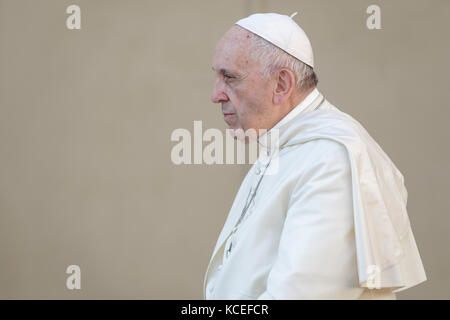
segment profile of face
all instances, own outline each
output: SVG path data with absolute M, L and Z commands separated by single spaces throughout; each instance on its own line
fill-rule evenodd
M 264 78 L 261 72 L 261 67 L 259 61 L 254 61 L 250 56 L 249 48 L 251 39 L 248 31 L 237 26 L 233 26 L 220 40 L 217 45 L 212 60 L 212 68 L 216 76 L 211 98 L 212 102 L 221 104 L 223 117 L 230 129 L 242 129 L 245 131 L 251 128 L 256 130 L 263 129 L 269 129 L 270 115 L 270 110 L 272 106 L 272 94 L 273 82 Z

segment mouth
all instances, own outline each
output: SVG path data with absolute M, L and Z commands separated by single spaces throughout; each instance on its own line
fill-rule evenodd
M 228 123 L 230 123 L 234 120 L 232 120 L 235 115 L 234 113 L 223 113 L 224 122 L 225 120 Z

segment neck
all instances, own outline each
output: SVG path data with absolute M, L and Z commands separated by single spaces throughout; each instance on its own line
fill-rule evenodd
M 285 113 L 287 114 L 288 113 L 304 100 L 315 88 L 316 87 L 313 87 L 309 89 L 296 94 L 293 94 L 291 98 L 286 101 L 288 111 Z
M 275 114 L 272 114 L 271 119 L 263 128 L 268 131 L 271 129 L 282 119 L 306 98 L 315 88 L 315 86 L 305 91 L 293 93 L 288 99 L 281 104 L 276 107 Z
M 314 87 L 311 88 L 305 91 L 293 93 L 284 103 L 279 106 L 278 110 L 279 110 L 274 122 L 273 122 L 268 130 L 269 130 L 277 123 L 296 107 L 298 105 L 316 88 Z

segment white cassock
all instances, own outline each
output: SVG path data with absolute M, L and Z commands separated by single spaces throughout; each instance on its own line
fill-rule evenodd
M 217 242 L 204 278 L 204 299 L 396 299 L 395 293 L 416 285 L 427 279 L 410 225 L 406 209 L 407 195 L 402 174 L 360 123 L 328 102 L 316 88 L 273 128 L 279 129 L 279 148 L 273 148 L 260 139 L 260 144 L 267 148 L 269 157 L 278 156 L 278 172 L 274 174 L 263 174 L 275 162 L 258 161 L 252 166 L 242 183 Z M 272 129 L 263 137 L 270 137 Z

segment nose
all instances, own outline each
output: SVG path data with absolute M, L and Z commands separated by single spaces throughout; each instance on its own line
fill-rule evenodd
M 211 96 L 211 101 L 214 103 L 218 103 L 225 102 L 229 100 L 228 97 L 224 91 L 224 87 L 219 78 L 215 82 Z

